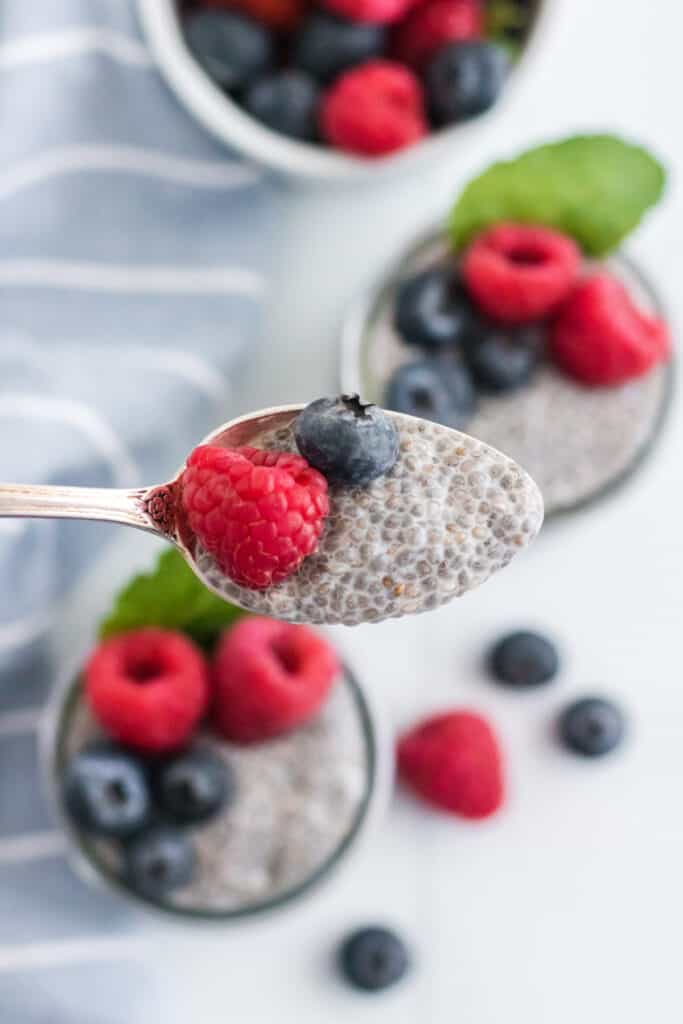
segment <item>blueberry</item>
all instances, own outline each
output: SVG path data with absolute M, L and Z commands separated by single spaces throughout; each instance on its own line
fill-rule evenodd
M 429 420 L 457 429 L 462 428 L 476 411 L 477 400 L 470 374 L 466 367 L 456 360 L 444 360 L 429 359 L 404 365 L 394 372 L 387 385 L 385 404 L 389 409 Z
M 505 636 L 496 643 L 489 654 L 489 666 L 492 673 L 498 681 L 512 687 L 521 688 L 533 687 L 547 682 L 554 678 L 559 668 L 559 660 L 556 648 L 550 640 L 540 634 L 526 631 L 520 631 Z
M 403 282 L 397 292 L 394 320 L 396 329 L 406 343 L 434 349 L 464 341 L 473 330 L 476 318 L 470 302 L 464 290 L 456 280 L 450 268 L 436 267 L 423 271 Z
M 213 816 L 233 798 L 236 786 L 234 771 L 227 762 L 207 749 L 194 749 L 162 764 L 157 771 L 155 779 L 155 791 L 162 810 L 174 820 L 180 823 L 194 823 L 206 821 Z
M 508 69 L 509 59 L 505 51 L 494 43 L 479 41 L 464 41 L 451 44 L 440 50 L 430 63 L 426 73 L 426 85 L 429 108 L 434 123 L 439 126 L 446 125 L 473 117 L 485 111 L 494 104 L 503 86 Z
M 88 834 L 112 837 L 127 837 L 140 830 L 147 822 L 150 810 L 150 797 L 144 769 L 139 761 L 125 752 L 107 744 L 97 744 L 83 750 L 74 756 L 66 767 L 63 783 L 65 805 L 73 821 Z
M 319 97 L 319 90 L 314 80 L 304 72 L 295 70 L 283 70 L 257 79 L 247 88 L 243 102 L 245 109 L 255 118 L 272 130 L 296 139 L 310 141 L 316 139 L 317 129 L 317 112 Z
M 152 899 L 160 899 L 167 893 L 190 882 L 194 874 L 196 859 L 194 848 L 190 839 L 182 830 L 165 825 L 160 825 L 149 829 L 130 841 L 125 848 L 125 879 L 136 892 Z
M 327 13 L 315 12 L 304 23 L 294 43 L 292 53 L 292 64 L 308 72 L 320 81 L 326 83 L 343 71 L 383 52 L 386 38 L 386 31 L 383 25 L 350 21 Z
M 508 329 L 491 324 L 482 324 L 477 331 L 473 331 L 466 347 L 466 358 L 475 383 L 482 392 L 502 393 L 521 388 L 529 383 L 541 361 L 542 347 L 538 331 L 532 328 Z
M 375 926 L 357 930 L 345 939 L 340 948 L 338 955 L 340 968 L 344 976 L 354 987 L 367 991 L 379 991 L 395 984 L 403 978 L 409 966 L 409 956 L 404 942 L 393 932 L 385 928 Z
M 589 757 L 605 756 L 619 745 L 625 732 L 625 721 L 623 713 L 617 705 L 610 701 L 599 698 L 584 698 L 573 703 L 564 710 L 559 719 L 559 735 L 565 746 L 574 752 Z
M 309 463 L 332 482 L 363 486 L 390 470 L 398 458 L 399 438 L 396 426 L 383 410 L 374 405 L 362 403 L 357 395 L 344 395 L 334 398 L 323 398 L 310 403 L 297 417 L 295 425 L 295 439 L 300 452 Z
M 272 40 L 265 28 L 252 19 L 232 12 L 202 11 L 188 17 L 185 22 L 185 35 L 188 47 L 204 70 L 226 91 L 231 92 L 241 89 L 268 67 L 271 62 L 273 50 Z

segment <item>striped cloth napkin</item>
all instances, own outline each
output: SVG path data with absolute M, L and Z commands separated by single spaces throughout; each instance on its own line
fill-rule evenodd
M 260 172 L 231 156 L 203 132 L 179 106 L 153 66 L 138 26 L 133 0 L 0 0 L 0 480 L 126 487 L 163 480 L 211 426 L 230 417 L 235 375 L 258 330 L 267 268 L 271 198 Z M 131 1024 L 143 1019 L 141 1007 L 149 996 L 150 972 L 111 961 L 106 946 L 132 928 L 127 909 L 111 896 L 92 894 L 70 874 L 40 795 L 36 761 L 35 719 L 51 674 L 38 643 L 66 589 L 111 534 L 113 527 L 0 520 L 0 855 L 0 1020 L 5 1024 Z M 144 1019 L 169 1019 L 152 1011 Z

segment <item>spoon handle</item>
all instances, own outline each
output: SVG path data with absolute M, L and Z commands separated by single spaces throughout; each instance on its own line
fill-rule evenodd
M 17 484 L 0 484 L 0 517 L 62 518 L 73 519 L 102 520 L 158 532 L 145 510 L 145 497 L 149 492 L 149 488 L 130 490 L 106 488 L 90 488 Z

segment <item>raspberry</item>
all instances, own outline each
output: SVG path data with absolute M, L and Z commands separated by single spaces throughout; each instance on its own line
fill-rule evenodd
M 295 572 L 303 559 L 315 551 L 329 508 L 326 479 L 297 454 L 262 451 L 248 447 L 229 449 L 202 445 L 192 453 L 182 476 L 182 501 L 189 525 L 207 551 L 214 556 L 223 572 L 239 585 L 254 589 L 263 589 L 282 581 Z
M 551 329 L 550 338 L 551 351 L 556 361 L 567 374 L 587 385 L 602 386 L 616 386 L 646 373 L 657 363 L 666 359 L 671 348 L 667 326 L 662 319 L 647 315 L 636 306 L 622 283 L 607 273 L 598 273 L 579 284 L 561 308 Z
M 203 0 L 203 5 L 210 8 L 226 10 L 239 10 L 265 25 L 276 30 L 292 30 L 296 28 L 302 19 L 306 10 L 309 6 L 309 0 Z
M 554 310 L 568 294 L 578 275 L 580 263 L 579 249 L 571 238 L 549 228 L 510 223 L 500 223 L 477 237 L 465 253 L 462 271 L 468 290 L 482 310 L 493 318 L 508 323 L 525 323 L 545 316 Z
M 323 6 L 333 13 L 356 21 L 376 23 L 389 23 L 397 21 L 405 15 L 409 9 L 415 5 L 416 0 L 323 0 Z
M 427 0 L 410 13 L 396 28 L 392 42 L 392 54 L 396 60 L 416 68 L 422 68 L 441 47 L 450 42 L 481 39 L 484 31 L 483 9 L 479 0 Z
M 425 801 L 442 810 L 473 819 L 484 818 L 492 814 L 502 805 L 503 796 L 502 760 L 496 737 L 490 725 L 480 715 L 465 711 L 455 711 L 434 715 L 413 728 L 399 740 L 397 752 L 399 773 L 403 781 Z
M 109 735 L 127 746 L 144 752 L 159 753 L 177 749 L 188 741 L 207 707 L 209 692 L 207 666 L 201 653 L 183 634 L 151 627 L 116 636 L 103 642 L 92 655 L 85 669 L 85 685 L 86 695 L 94 716 Z
M 304 723 L 317 712 L 339 672 L 339 663 L 335 651 L 324 638 L 306 626 L 293 625 L 262 617 L 249 617 L 242 620 L 224 635 L 218 647 L 213 666 L 214 702 L 214 719 L 219 732 L 229 740 L 244 743 L 263 741 Z
M 417 141 L 428 132 L 422 86 L 417 78 L 410 70 L 390 61 L 371 60 L 341 75 L 323 97 L 321 111 L 321 131 L 326 140 L 340 149 L 365 156 L 376 157 L 396 151 Z

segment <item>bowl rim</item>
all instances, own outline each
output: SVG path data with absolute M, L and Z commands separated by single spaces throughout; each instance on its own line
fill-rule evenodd
M 92 851 L 91 842 L 70 820 L 62 799 L 63 742 L 70 713 L 82 690 L 82 672 L 88 650 L 72 661 L 57 679 L 41 717 L 38 733 L 38 749 L 42 789 L 47 798 L 48 808 L 66 840 L 66 858 L 74 873 L 87 884 L 119 895 L 129 904 L 165 921 L 186 927 L 200 924 L 217 926 L 268 919 L 290 908 L 297 908 L 308 899 L 325 892 L 325 883 L 350 866 L 384 816 L 389 804 L 394 782 L 394 772 L 391 741 L 384 717 L 379 711 L 374 697 L 370 696 L 345 658 L 341 658 L 342 676 L 338 683 L 349 688 L 359 715 L 367 753 L 367 776 L 366 789 L 350 830 L 322 863 L 300 883 L 272 898 L 236 910 L 210 911 L 164 905 L 135 892 L 112 872 L 107 872 Z
M 224 143 L 235 148 L 256 163 L 275 171 L 294 177 L 324 181 L 359 181 L 408 169 L 428 158 L 435 159 L 445 151 L 455 137 L 460 141 L 480 130 L 505 107 L 509 94 L 514 91 L 539 49 L 550 19 L 550 12 L 561 0 L 535 0 L 529 31 L 504 92 L 492 109 L 473 119 L 431 134 L 413 146 L 378 160 L 362 159 L 328 148 L 289 139 L 270 130 L 245 113 L 212 82 L 193 57 L 184 42 L 174 0 L 137 0 L 139 15 L 145 37 L 158 69 L 180 103 L 210 132 Z
M 340 327 L 337 370 L 339 386 L 344 393 L 358 393 L 363 397 L 362 356 L 366 334 L 375 314 L 385 297 L 405 274 L 407 266 L 425 250 L 442 241 L 447 244 L 447 231 L 441 222 L 420 234 L 400 250 L 399 256 L 384 268 L 369 287 L 365 287 L 349 305 Z M 647 440 L 624 469 L 585 497 L 553 509 L 546 509 L 545 522 L 560 520 L 593 506 L 617 492 L 643 465 L 656 446 L 670 419 L 670 413 L 677 388 L 677 370 L 678 358 L 674 350 L 664 366 L 665 376 L 662 397 Z M 655 314 L 672 326 L 673 322 L 662 296 L 638 261 L 620 249 L 598 261 L 620 268 L 633 278 L 648 296 Z

